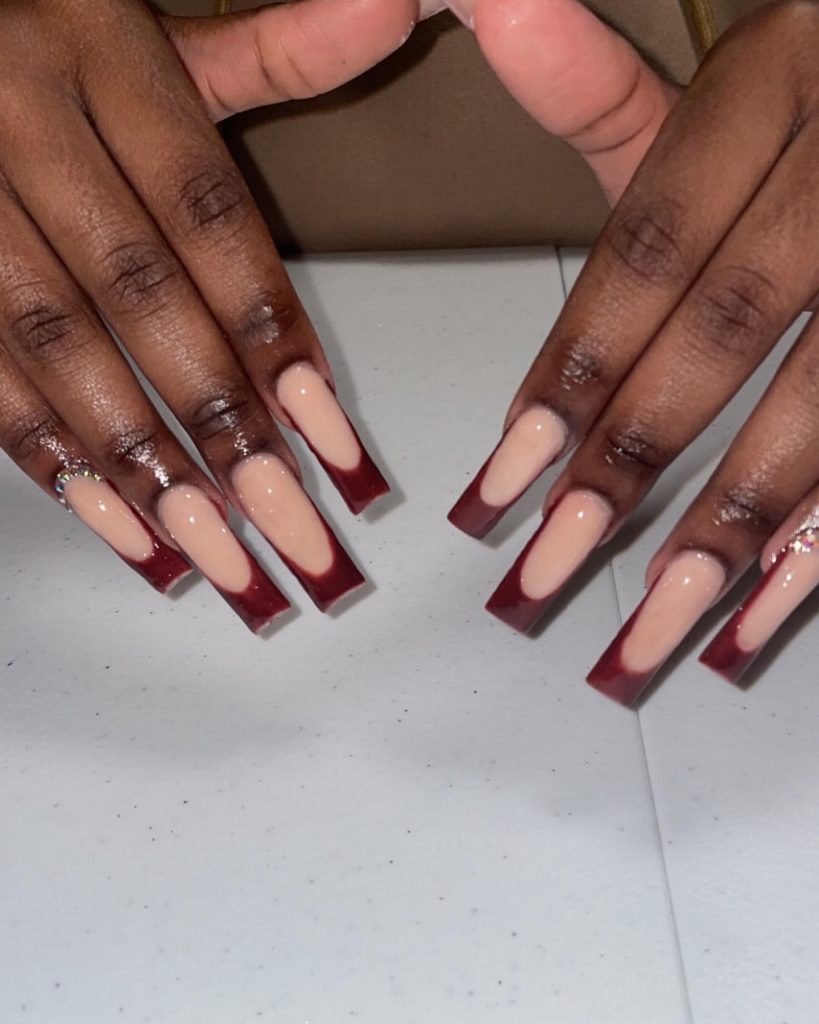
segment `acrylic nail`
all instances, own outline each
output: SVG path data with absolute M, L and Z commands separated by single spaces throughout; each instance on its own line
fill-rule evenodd
M 365 580 L 285 461 L 272 453 L 257 453 L 240 461 L 232 472 L 232 482 L 241 506 L 249 518 L 271 544 L 320 610 L 324 612 L 346 594 L 363 584 Z
M 63 505 L 111 547 L 117 555 L 161 593 L 165 593 L 176 583 L 192 571 L 190 564 L 179 553 L 159 539 L 154 532 L 104 477 L 87 464 L 81 463 L 65 467 L 56 475 L 55 488 Z
M 227 525 L 219 509 L 202 490 L 192 485 L 177 484 L 162 493 L 157 506 L 160 521 L 173 539 L 253 632 L 257 632 L 270 621 L 289 607 L 289 603 Z
M 276 386 L 277 398 L 325 470 L 352 512 L 357 515 L 379 497 L 389 492 L 388 484 L 367 452 L 325 378 L 308 363 L 300 362 L 290 366 L 279 376 Z
M 421 0 L 419 7 L 419 21 L 425 20 L 438 14 L 447 8 L 446 0 Z
M 538 405 L 526 410 L 512 423 L 491 455 L 449 513 L 448 520 L 464 532 L 478 539 L 482 538 L 493 528 L 508 509 L 558 456 L 566 445 L 567 431 L 562 420 L 548 408 Z
M 589 674 L 587 681 L 594 687 L 621 704 L 632 705 L 659 669 L 700 618 L 715 602 L 725 585 L 726 573 L 720 561 L 708 553 L 691 550 L 678 555 L 664 569 L 642 602 Z
M 467 28 L 473 29 L 474 10 L 476 0 L 446 0 L 446 4 L 449 8 Z
M 700 656 L 700 661 L 731 682 L 736 682 L 786 620 L 819 584 L 819 532 L 811 528 L 799 531 L 782 550 L 766 573 L 743 604 L 714 638 Z
M 612 507 L 601 496 L 590 490 L 574 490 L 566 493 L 550 510 L 486 605 L 488 611 L 518 631 L 526 632 L 538 621 L 566 583 L 577 571 L 606 534 L 613 517 Z

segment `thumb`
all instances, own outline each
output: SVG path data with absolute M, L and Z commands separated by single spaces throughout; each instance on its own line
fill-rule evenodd
M 623 37 L 603 23 L 577 0 L 450 0 L 450 4 L 459 16 L 473 27 L 485 57 L 514 97 L 548 131 L 564 139 L 586 158 L 611 203 L 618 201 L 678 96 L 677 88 L 662 80 Z
M 162 25 L 207 104 L 214 121 L 256 106 L 325 93 L 362 73 L 396 50 L 407 38 L 420 14 L 418 0 L 304 0 L 300 3 L 265 7 L 244 13 L 207 18 L 162 17 Z

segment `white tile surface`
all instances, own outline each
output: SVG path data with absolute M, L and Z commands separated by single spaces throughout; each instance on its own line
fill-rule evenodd
M 159 598 L 7 463 L 0 464 L 2 519 L 0 785 L 0 1021 L 58 1024 L 230 1022 L 405 1024 L 681 1024 L 689 1020 L 638 720 L 582 685 L 583 672 L 619 623 L 610 570 L 598 562 L 568 609 L 537 641 L 522 641 L 480 608 L 526 534 L 520 527 L 499 551 L 461 536 L 445 523 L 444 512 L 497 437 L 505 406 L 563 298 L 556 258 L 542 252 L 514 255 L 324 260 L 295 264 L 293 274 L 335 361 L 342 395 L 357 411 L 406 499 L 369 523 L 352 521 L 323 479 L 316 489 L 378 588 L 338 617 L 323 618 L 285 581 L 303 613 L 266 642 L 252 638 L 202 582 L 176 600 Z M 784 876 L 808 881 L 811 814 L 812 707 L 787 738 L 773 679 L 745 702 L 770 701 L 768 709 L 743 712 L 720 685 L 688 686 L 683 674 L 644 717 L 692 973 L 702 1024 L 730 1019 L 721 1007 L 742 992 L 740 1020 L 781 1024 L 756 990 L 765 931 L 776 937 L 767 970 L 787 974 L 797 1009 L 780 1020 L 803 1022 L 817 932 L 807 894 L 786 945 Z
M 746 693 L 727 685 L 698 664 L 695 657 L 713 631 L 748 588 L 748 582 L 693 637 L 687 651 L 640 713 L 694 1018 L 700 1024 L 814 1024 L 819 1018 L 819 703 L 816 666 L 819 643 L 813 599 L 761 659 L 765 669 Z M 645 527 L 614 560 L 618 599 L 627 616 L 641 597 L 646 563 L 703 484 L 754 405 L 797 331 L 798 324 L 743 392 L 658 485 L 641 514 Z M 584 254 L 562 252 L 561 261 L 568 285 L 574 283 Z

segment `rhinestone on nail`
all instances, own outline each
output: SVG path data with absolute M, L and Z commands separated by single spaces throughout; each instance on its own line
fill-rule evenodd
M 812 529 L 806 529 L 797 535 L 791 543 L 791 547 L 794 552 L 798 554 L 806 554 L 811 552 L 819 543 L 819 533 Z
M 66 484 L 76 477 L 81 476 L 101 483 L 105 478 L 88 464 L 83 462 L 70 464 L 59 471 L 56 476 L 54 486 L 59 501 L 68 512 L 73 514 L 64 492 Z

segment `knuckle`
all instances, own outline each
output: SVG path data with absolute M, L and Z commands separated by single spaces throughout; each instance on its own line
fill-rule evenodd
M 177 220 L 182 231 L 187 234 L 215 233 L 221 236 L 227 231 L 234 230 L 245 222 L 253 209 L 252 201 L 238 172 L 228 166 L 207 167 L 194 173 L 181 174 L 182 183 L 178 190 L 176 209 Z
M 115 431 L 107 440 L 103 452 L 103 458 L 105 465 L 119 472 L 142 470 L 157 465 L 161 442 L 160 430 L 153 424 Z
M 62 424 L 48 411 L 41 409 L 18 418 L 6 433 L 3 446 L 14 461 L 24 463 L 41 451 L 58 449 L 63 446 L 60 443 L 63 432 Z
M 693 316 L 694 338 L 703 341 L 720 352 L 732 355 L 752 355 L 765 341 L 775 318 L 777 303 L 777 290 L 764 274 L 749 268 L 731 267 L 721 273 L 718 280 L 706 283 L 693 300 L 694 306 Z
M 606 375 L 603 361 L 598 353 L 597 346 L 582 338 L 573 338 L 564 343 L 558 359 L 557 374 L 559 386 L 564 390 L 570 390 L 580 387 L 602 385 L 606 384 Z
M 150 242 L 137 241 L 120 244 L 109 250 L 102 260 L 104 293 L 120 312 L 145 317 L 156 315 L 169 305 L 177 291 L 179 274 L 175 260 L 163 246 Z
M 616 471 L 634 477 L 651 477 L 661 471 L 670 460 L 669 456 L 644 428 L 637 424 L 609 425 L 602 429 L 603 460 Z
M 29 358 L 43 362 L 66 358 L 75 354 L 89 340 L 90 334 L 82 328 L 87 327 L 88 317 L 80 302 L 67 296 L 61 296 L 44 283 L 32 283 L 15 289 L 6 299 L 4 311 L 11 337 L 20 350 Z
M 679 279 L 684 272 L 683 246 L 682 242 L 684 210 L 680 203 L 672 200 L 657 200 L 638 209 L 614 215 L 611 227 L 604 237 L 618 262 L 636 276 L 647 283 L 661 285 Z
M 736 526 L 758 533 L 766 537 L 771 535 L 780 523 L 785 510 L 777 508 L 773 500 L 762 495 L 758 489 L 748 484 L 734 484 L 719 492 L 715 501 L 716 521 L 721 524 Z
M 194 408 L 187 420 L 187 425 L 193 437 L 200 441 L 209 441 L 225 435 L 230 435 L 243 428 L 259 411 L 259 404 L 248 389 L 240 385 L 213 387 L 206 399 Z
M 282 342 L 300 330 L 307 316 L 293 291 L 283 290 L 269 293 L 255 302 L 247 313 L 240 319 L 235 332 L 235 338 L 240 348 L 248 350 Z

